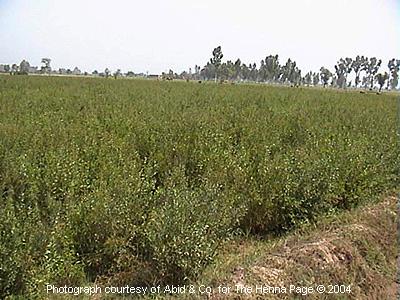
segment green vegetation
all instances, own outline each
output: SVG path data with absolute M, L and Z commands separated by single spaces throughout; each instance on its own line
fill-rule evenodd
M 399 185 L 400 151 L 396 129 L 396 94 L 380 95 L 317 89 L 274 87 L 259 85 L 227 85 L 129 80 L 113 80 L 82 78 L 21 77 L 1 76 L 0 81 L 0 298 L 20 294 L 34 296 L 44 292 L 44 284 L 77 285 L 102 277 L 113 278 L 118 284 L 140 285 L 166 283 L 178 283 L 197 278 L 216 255 L 221 243 L 241 232 L 257 235 L 280 234 L 306 222 L 313 222 L 320 216 L 353 207 Z

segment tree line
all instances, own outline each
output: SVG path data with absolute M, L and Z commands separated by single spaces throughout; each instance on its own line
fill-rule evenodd
M 247 81 L 272 83 L 281 84 L 316 86 L 316 85 L 329 86 L 341 88 L 354 87 L 362 87 L 372 89 L 377 84 L 380 90 L 384 87 L 387 89 L 396 89 L 399 82 L 399 78 L 400 60 L 392 58 L 387 64 L 388 71 L 378 73 L 382 65 L 382 60 L 375 57 L 370 58 L 358 55 L 354 58 L 340 58 L 337 62 L 332 71 L 325 67 L 321 67 L 318 73 L 310 71 L 302 75 L 302 72 L 294 60 L 289 58 L 284 65 L 280 63 L 278 54 L 274 55 L 269 55 L 262 59 L 258 67 L 256 63 L 245 64 L 239 58 L 234 62 L 230 60 L 222 63 L 223 53 L 220 45 L 212 51 L 212 56 L 207 64 L 201 70 L 197 65 L 193 76 L 197 79 L 214 80 Z M 349 79 L 350 74 L 354 74 L 354 81 Z
M 382 66 L 382 60 L 375 57 L 370 58 L 358 55 L 354 58 L 346 57 L 338 60 L 332 71 L 327 68 L 322 66 L 318 72 L 314 72 L 310 71 L 304 74 L 300 69 L 294 60 L 289 58 L 283 65 L 279 60 L 279 55 L 269 55 L 260 61 L 259 67 L 256 63 L 245 64 L 239 58 L 235 61 L 228 60 L 222 63 L 223 55 L 221 45 L 213 49 L 211 58 L 203 68 L 195 64 L 194 73 L 191 68 L 187 71 L 178 74 L 171 70 L 167 73 L 162 73 L 160 77 L 164 79 L 206 80 L 223 81 L 250 82 L 270 83 L 297 86 L 301 85 L 312 86 L 322 85 L 324 87 L 330 86 L 339 88 L 360 87 L 367 89 L 372 89 L 377 85 L 380 92 L 383 88 L 393 90 L 397 88 L 399 81 L 400 60 L 394 58 L 388 61 L 387 66 L 387 70 L 383 72 L 379 72 Z M 32 68 L 28 62 L 24 60 L 18 65 L 14 63 L 11 67 L 7 65 L 0 65 L 0 71 L 7 72 L 11 74 L 27 74 L 31 73 L 52 74 L 59 74 L 88 75 L 117 78 L 122 76 L 131 77 L 138 76 L 145 77 L 149 76 L 142 73 L 136 74 L 131 71 L 123 74 L 119 68 L 113 73 L 108 67 L 102 72 L 94 71 L 90 74 L 86 72 L 82 73 L 77 67 L 73 70 L 60 69 L 53 72 L 50 65 L 51 59 L 47 58 L 42 58 L 42 65 L 40 69 L 36 67 Z M 354 75 L 354 80 L 349 80 L 350 74 Z M 149 75 L 153 77 L 156 75 Z

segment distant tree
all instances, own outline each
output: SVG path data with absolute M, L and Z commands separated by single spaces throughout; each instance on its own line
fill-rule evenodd
M 258 72 L 257 68 L 256 63 L 252 63 L 254 64 L 250 64 L 249 67 L 250 71 L 249 76 L 251 81 L 257 81 L 258 76 Z
M 91 73 L 93 74 L 91 75 L 98 76 L 98 74 L 99 74 L 97 70 L 95 70 Z
M 210 79 L 215 79 L 216 77 L 216 70 L 214 65 L 213 65 L 209 62 L 208 61 L 206 65 L 200 72 L 200 76 L 201 78 L 209 80 Z
M 175 75 L 173 70 L 171 69 L 169 69 L 168 74 L 168 78 L 167 79 L 171 80 L 175 79 Z
M 345 74 L 345 83 L 347 83 L 348 76 L 352 71 L 352 65 L 353 61 L 352 58 L 346 57 L 343 62 L 344 66 Z
M 343 64 L 340 63 L 340 64 L 334 66 L 336 75 L 335 77 L 334 84 L 332 82 L 332 85 L 338 86 L 336 87 L 344 88 L 344 87 L 346 83 L 344 73 L 345 75 L 345 71 L 343 67 Z
M 114 79 L 116 79 L 121 76 L 121 70 L 119 69 L 117 69 L 115 73 L 114 71 L 113 77 L 114 75 Z
M 190 74 L 185 70 L 181 72 L 178 76 L 179 79 L 185 80 L 189 80 L 190 78 Z
M 225 63 L 221 64 L 220 69 L 221 80 L 222 79 L 226 80 L 224 79 L 232 80 L 236 79 L 236 73 L 235 64 L 231 61 L 229 60 Z
M 323 87 L 327 87 L 325 86 L 327 85 L 329 80 L 332 76 L 332 73 L 327 69 L 323 67 L 321 67 L 320 72 L 320 77 L 323 84 Z
M 335 71 L 337 80 L 336 81 L 336 85 L 341 88 L 345 88 L 347 85 L 347 75 L 351 72 L 352 68 L 352 59 L 350 58 L 344 58 L 346 59 L 341 58 L 337 63 L 335 66 Z
M 369 83 L 369 88 L 372 90 L 375 77 L 380 67 L 382 61 L 374 57 L 373 57 L 369 59 L 368 62 L 366 70 L 367 76 Z
M 278 82 L 281 75 L 282 69 L 279 62 L 279 56 L 277 55 L 270 55 L 265 58 L 265 80 L 269 82 Z
M 389 75 L 386 71 L 384 74 L 380 73 L 379 72 L 376 76 L 376 79 L 379 85 L 379 92 L 381 92 L 382 88 L 385 83 L 386 79 L 387 81 L 389 77 Z
M 394 59 L 394 58 L 389 61 L 388 66 L 390 73 L 390 80 L 388 80 L 388 84 L 389 84 L 391 89 L 393 90 L 397 87 L 399 80 L 400 61 L 399 59 Z
M 300 84 L 301 78 L 301 72 L 297 66 L 295 61 L 293 61 L 289 58 L 284 66 L 282 66 L 281 71 L 281 78 L 280 76 L 281 83 L 290 83 L 296 85 Z
M 235 76 L 234 74 L 235 80 L 240 80 L 241 78 L 241 64 L 242 64 L 240 59 L 239 58 L 235 61 L 234 66 L 234 70 Z
M 45 74 L 49 74 L 51 71 L 51 65 L 50 67 L 51 59 L 49 58 L 42 58 L 41 63 L 45 65 L 41 67 L 41 72 Z
M 4 71 L 7 73 L 11 72 L 11 68 L 10 65 L 4 65 Z
M 296 65 L 296 69 L 295 67 L 294 71 L 291 76 L 291 83 L 295 85 L 295 86 L 299 86 L 301 84 L 301 80 L 302 76 L 301 75 L 301 71 Z
M 197 65 L 195 65 L 195 68 L 194 79 L 198 80 L 200 77 L 201 67 Z
M 307 73 L 304 77 L 304 84 L 307 84 L 305 85 L 310 86 L 312 82 L 312 73 L 311 71 Z
M 111 72 L 107 67 L 104 72 L 106 78 L 108 78 L 110 76 Z
M 242 63 L 241 70 L 241 78 L 246 81 L 250 79 L 249 78 L 250 71 L 248 67 L 245 63 Z
M 265 82 L 266 80 L 266 72 L 265 61 L 262 59 L 260 62 L 260 67 L 258 72 L 259 80 L 260 81 Z
M 219 70 L 223 56 L 221 46 L 218 46 L 218 47 L 214 49 L 212 53 L 213 57 L 210 59 L 210 63 L 214 66 L 215 72 L 215 80 L 216 82 L 219 74 Z
M 18 65 L 14 63 L 13 65 L 12 63 L 10 74 L 14 75 L 18 73 L 19 69 Z
M 127 77 L 134 77 L 135 75 L 136 74 L 132 71 L 128 71 L 126 74 Z
M 361 80 L 360 81 L 360 76 L 361 72 L 366 70 L 368 66 L 368 59 L 363 56 L 361 56 L 357 55 L 356 59 L 352 61 L 352 63 L 351 67 L 355 74 L 355 87 L 357 88 Z
M 293 67 L 293 63 L 291 59 L 289 57 L 285 65 L 282 66 L 282 74 L 280 78 L 281 83 L 287 83 L 285 82 L 289 81 L 290 75 L 292 71 Z
M 22 60 L 19 67 L 19 74 L 26 75 L 30 72 L 29 71 L 30 65 L 28 61 L 24 60 Z
M 313 73 L 313 85 L 316 86 L 319 84 L 320 78 L 319 73 Z

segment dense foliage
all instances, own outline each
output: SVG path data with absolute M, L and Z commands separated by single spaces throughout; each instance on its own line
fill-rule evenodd
M 120 275 L 118 281 L 131 284 L 151 284 L 163 282 L 180 282 L 188 278 L 195 278 L 213 258 L 221 242 L 241 230 L 255 234 L 281 233 L 303 222 L 312 221 L 319 215 L 354 206 L 398 184 L 400 153 L 396 128 L 396 97 L 392 95 L 372 95 L 319 89 L 272 87 L 261 85 L 227 85 L 131 80 L 1 76 L 0 84 L 0 298 L 13 294 L 34 295 L 44 291 L 44 284 L 77 284 L 103 276 Z

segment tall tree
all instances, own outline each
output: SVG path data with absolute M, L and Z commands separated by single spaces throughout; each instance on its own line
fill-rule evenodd
M 361 56 L 357 55 L 356 59 L 352 61 L 352 65 L 351 66 L 355 73 L 355 87 L 357 88 L 359 83 L 361 82 L 360 77 L 361 72 L 366 70 L 368 65 L 368 59 L 367 59 L 363 56 Z
M 250 79 L 249 78 L 250 71 L 248 67 L 245 63 L 242 63 L 241 70 L 241 75 L 242 79 L 246 81 Z
M 10 73 L 13 75 L 16 75 L 17 74 L 19 70 L 19 66 L 18 65 L 14 63 L 15 64 L 12 64 Z
M 297 85 L 300 83 L 301 79 L 301 71 L 297 66 L 295 61 L 293 61 L 289 58 L 284 66 L 282 66 L 281 71 L 281 78 L 280 76 L 281 83 L 289 83 Z
M 310 86 L 312 82 L 312 73 L 311 71 L 307 73 L 304 78 L 304 83 L 308 86 Z
M 341 88 L 345 88 L 347 85 L 347 77 L 350 72 L 351 72 L 352 68 L 352 59 L 347 57 L 348 58 L 343 59 L 343 58 L 340 59 L 335 66 L 335 71 L 337 80 L 336 81 L 337 86 Z
M 285 65 L 282 66 L 282 74 L 280 78 L 281 83 L 285 83 L 290 80 L 288 79 L 290 78 L 293 67 L 293 63 L 291 59 L 289 57 Z
M 208 61 L 205 67 L 200 71 L 200 75 L 203 79 L 207 79 L 208 80 L 212 78 L 215 79 L 216 77 L 215 66 L 209 62 Z
M 391 89 L 393 90 L 397 87 L 399 80 L 398 81 L 399 76 L 400 64 L 400 60 L 398 59 L 394 59 L 394 58 L 389 61 L 388 66 L 390 73 L 390 80 L 388 81 Z
M 223 56 L 221 46 L 219 46 L 215 48 L 212 53 L 213 57 L 210 59 L 210 63 L 214 66 L 215 72 L 215 81 L 217 81 L 217 78 L 219 74 L 219 70 Z
M 241 64 L 242 64 L 240 59 L 239 58 L 235 61 L 234 65 L 235 75 L 235 80 L 240 80 L 241 78 Z
M 19 68 L 19 73 L 25 75 L 27 75 L 29 72 L 30 65 L 28 61 L 24 60 L 22 61 L 21 62 Z
M 383 73 L 385 74 L 379 73 L 376 75 L 376 79 L 379 85 L 379 92 L 381 92 L 382 88 L 385 83 L 385 81 L 389 78 L 389 74 L 387 72 Z
M 279 62 L 279 57 L 278 55 L 272 56 L 274 55 L 270 55 L 265 58 L 265 79 L 269 82 L 275 81 L 275 82 L 279 81 L 281 74 L 282 76 L 282 69 Z
M 298 86 L 301 84 L 301 77 L 302 79 L 301 72 L 301 71 L 296 65 L 292 73 L 290 78 L 290 82 L 295 85 Z
M 249 65 L 250 72 L 249 76 L 251 81 L 257 81 L 258 73 L 258 72 L 257 68 L 256 63 L 254 63 Z
M 104 71 L 105 77 L 108 78 L 110 76 L 111 72 L 107 67 Z
M 226 80 L 228 79 L 230 80 L 234 78 L 235 72 L 234 65 L 232 61 L 228 60 L 226 63 L 222 63 L 220 67 L 220 79 Z
M 118 79 L 116 78 L 121 76 L 121 69 L 117 69 L 114 73 L 114 75 L 113 73 L 114 79 Z
M 344 67 L 342 63 L 340 63 L 334 66 L 336 75 L 335 77 L 334 84 L 331 85 L 337 85 L 337 87 L 344 88 L 344 87 L 346 83 L 344 73 L 345 75 L 345 72 Z
M 327 87 L 325 86 L 327 85 L 329 80 L 332 76 L 332 74 L 327 68 L 323 67 L 321 67 L 320 71 L 320 75 L 322 83 L 323 83 L 323 87 Z
M 379 60 L 375 57 L 369 58 L 366 70 L 367 76 L 369 83 L 369 88 L 372 89 L 375 77 L 379 69 L 382 62 L 379 58 Z
M 200 77 L 200 75 L 201 67 L 197 65 L 195 65 L 195 73 L 194 77 L 195 79 L 199 79 Z
M 45 73 L 49 74 L 51 71 L 51 65 L 50 67 L 51 59 L 49 58 L 42 58 L 41 63 L 44 64 L 41 68 L 41 72 L 44 73 Z
M 345 73 L 345 84 L 347 84 L 348 75 L 352 72 L 352 62 L 353 62 L 352 58 L 346 57 L 343 61 L 344 68 L 343 66 Z
M 313 85 L 316 86 L 318 85 L 320 80 L 320 76 L 318 72 L 317 73 L 313 73 Z

